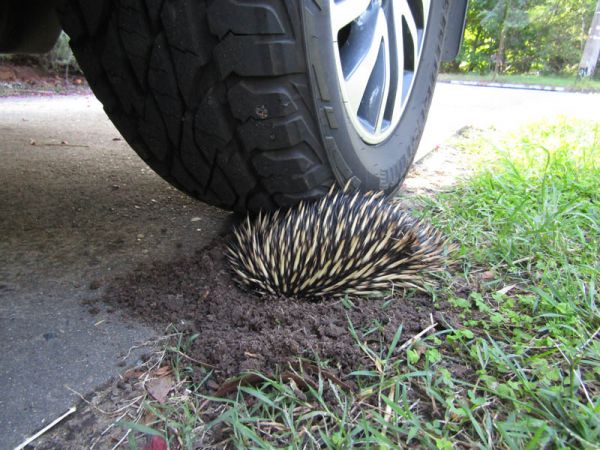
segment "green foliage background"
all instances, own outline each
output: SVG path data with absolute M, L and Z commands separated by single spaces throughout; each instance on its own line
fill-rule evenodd
M 469 0 L 467 20 L 462 48 L 455 61 L 444 64 L 441 71 L 448 72 L 515 74 L 556 75 L 575 75 L 595 10 L 596 0 Z M 48 70 L 60 73 L 67 71 L 78 72 L 79 69 L 68 45 L 68 37 L 63 33 L 50 53 L 42 55 L 0 55 L 0 61 L 5 60 L 39 65 Z M 600 79 L 600 70 L 594 78 Z
M 485 73 L 495 71 L 499 73 L 516 74 L 531 73 L 545 75 L 573 75 L 577 73 L 577 68 L 587 36 L 596 5 L 596 0 L 469 0 L 467 23 L 461 52 L 455 61 L 445 65 L 444 70 L 451 72 L 474 72 Z M 503 33 L 504 35 L 504 48 L 500 50 Z
M 49 72 L 64 75 L 68 77 L 69 73 L 81 73 L 80 69 L 77 63 L 69 45 L 69 38 L 63 31 L 59 37 L 53 48 L 49 52 L 41 54 L 0 54 L 0 64 L 5 61 L 20 65 L 39 66 Z

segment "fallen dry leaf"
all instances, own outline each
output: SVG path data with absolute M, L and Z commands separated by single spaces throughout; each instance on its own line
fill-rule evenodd
M 146 389 L 151 396 L 160 403 L 164 403 L 166 400 L 169 393 L 174 387 L 174 382 L 173 378 L 169 375 L 150 380 L 146 385 Z
M 497 293 L 503 295 L 507 293 L 516 287 L 516 284 L 511 284 L 513 285 L 508 285 L 501 289 L 497 291 Z
M 152 375 L 155 377 L 161 377 L 167 375 L 171 373 L 172 369 L 170 366 L 166 365 L 164 365 L 153 372 Z
M 129 369 L 122 374 L 122 378 L 125 380 L 132 379 L 138 379 L 145 373 L 138 369 Z

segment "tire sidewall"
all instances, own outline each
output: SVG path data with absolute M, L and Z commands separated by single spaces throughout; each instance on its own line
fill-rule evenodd
M 361 138 L 351 122 L 343 102 L 337 74 L 334 43 L 332 38 L 329 1 L 322 2 L 319 9 L 312 0 L 304 0 L 303 13 L 307 54 L 319 126 L 328 158 L 338 181 L 343 184 L 350 180 L 351 184 L 364 190 L 377 190 L 394 191 L 404 178 L 414 158 L 422 133 L 434 90 L 444 36 L 448 2 L 432 2 L 421 59 L 406 106 L 396 128 L 386 140 L 376 145 L 367 144 Z

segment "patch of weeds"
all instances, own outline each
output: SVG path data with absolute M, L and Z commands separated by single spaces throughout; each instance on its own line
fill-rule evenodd
M 585 268 L 590 262 L 599 240 L 598 203 L 600 195 L 598 184 L 600 173 L 600 124 L 572 122 L 548 125 L 538 124 L 525 129 L 517 136 L 497 142 L 478 139 L 465 141 L 465 145 L 483 154 L 491 152 L 497 154 L 497 159 L 489 167 L 451 191 L 432 198 L 422 198 L 427 216 L 470 251 L 471 262 L 476 262 L 483 266 L 504 264 L 514 273 L 524 268 L 528 274 L 532 269 L 543 273 L 561 266 L 564 271 L 573 264 Z M 568 262 L 567 267 L 562 267 L 564 262 Z
M 544 445 L 592 448 L 600 441 L 600 346 L 598 338 L 600 319 L 596 303 L 596 282 L 599 278 L 600 218 L 599 198 L 600 162 L 600 123 L 570 122 L 536 124 L 505 140 L 487 145 L 499 156 L 494 163 L 450 192 L 443 193 L 434 198 L 423 198 L 423 212 L 462 246 L 466 277 L 472 289 L 468 299 L 453 299 L 451 292 L 447 293 L 450 301 L 466 310 L 475 308 L 487 315 L 486 319 L 469 321 L 467 326 L 484 332 L 467 344 L 458 340 L 452 343 L 478 370 L 478 388 L 489 393 L 502 402 L 496 420 L 496 443 L 512 448 L 528 445 L 532 448 Z
M 164 398 L 156 398 L 146 385 L 145 389 L 151 394 L 146 396 L 142 407 L 143 412 L 135 422 L 121 422 L 117 424 L 130 432 L 128 436 L 129 448 L 138 448 L 138 444 L 147 441 L 154 436 L 161 438 L 158 447 L 149 446 L 151 448 L 165 448 L 160 445 L 167 445 L 169 449 L 186 449 L 205 448 L 203 442 L 212 435 L 206 428 L 205 420 L 211 414 L 219 414 L 219 406 L 207 408 L 207 403 L 198 393 L 206 390 L 205 384 L 212 374 L 210 367 L 205 367 L 203 378 L 197 379 L 198 366 L 202 366 L 203 362 L 192 359 L 186 354 L 197 335 L 180 333 L 172 329 L 171 338 L 163 351 L 170 364 L 171 370 L 161 372 L 160 377 L 168 377 L 169 381 L 164 393 Z
M 209 427 L 220 425 L 226 432 L 228 444 L 238 448 L 256 447 L 261 448 L 285 447 L 292 448 L 396 448 L 399 443 L 435 448 L 451 442 L 451 427 L 444 428 L 439 406 L 436 420 L 431 417 L 431 405 L 454 405 L 455 393 L 448 388 L 451 378 L 446 370 L 431 367 L 442 359 L 436 348 L 429 348 L 425 341 L 438 338 L 436 334 L 418 339 L 404 337 L 400 326 L 391 344 L 377 352 L 364 343 L 359 334 L 350 323 L 350 330 L 359 346 L 372 362 L 372 366 L 349 374 L 358 387 L 354 392 L 343 389 L 338 383 L 319 374 L 315 382 L 309 383 L 301 390 L 295 382 L 278 378 L 264 378 L 256 388 L 240 387 L 235 400 L 211 399 L 218 403 L 229 404 L 229 409 L 212 422 Z M 297 374 L 302 380 L 309 378 L 299 370 Z M 452 429 L 457 433 L 459 426 Z

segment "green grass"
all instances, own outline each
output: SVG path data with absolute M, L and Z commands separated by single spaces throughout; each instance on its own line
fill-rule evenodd
M 391 345 L 377 351 L 365 344 L 360 333 L 349 322 L 349 331 L 373 363 L 350 375 L 358 389 L 352 393 L 326 375 L 307 377 L 299 370 L 294 378 L 266 378 L 256 385 L 239 387 L 233 398 L 209 398 L 202 395 L 202 383 L 187 385 L 189 392 L 162 405 L 151 403 L 147 407 L 161 429 L 171 437 L 171 444 L 207 443 L 211 438 L 237 448 L 396 448 L 400 446 L 439 449 L 462 448 L 597 448 L 600 441 L 600 316 L 596 302 L 600 240 L 600 123 L 564 122 L 534 124 L 515 135 L 496 140 L 486 136 L 461 141 L 464 152 L 487 154 L 476 174 L 445 193 L 420 199 L 420 214 L 435 223 L 460 245 L 459 273 L 445 274 L 445 288 L 431 292 L 434 304 L 443 310 L 448 302 L 460 314 L 461 325 L 442 324 L 433 333 L 419 337 L 405 336 L 400 326 Z M 174 365 L 179 378 L 185 381 L 190 362 L 180 357 Z M 173 355 L 186 351 L 182 342 Z M 306 380 L 306 386 L 299 387 L 298 380 Z M 218 430 L 222 437 L 210 435 Z
M 466 325 L 481 334 L 464 348 L 469 364 L 478 364 L 479 383 L 504 402 L 498 417 L 506 417 L 496 423 L 498 444 L 511 448 L 535 439 L 539 440 L 533 448 L 541 445 L 595 447 L 600 440 L 600 318 L 596 303 L 600 240 L 600 124 L 573 122 L 533 125 L 516 136 L 488 146 L 499 157 L 490 166 L 449 192 L 424 201 L 425 214 L 462 245 L 465 277 L 477 287 L 464 302 Z M 535 424 L 519 440 L 511 430 L 513 425 L 523 426 L 531 419 Z M 474 275 L 480 267 L 492 273 L 492 278 L 480 283 Z M 484 319 L 468 320 L 471 307 L 487 314 Z
M 596 92 L 600 91 L 600 80 L 594 79 L 579 79 L 574 76 L 558 76 L 536 75 L 499 75 L 495 78 L 493 73 L 487 74 L 463 73 L 448 73 L 439 75 L 438 79 L 442 81 L 458 80 L 461 81 L 476 81 L 508 83 L 531 85 L 538 85 L 558 87 L 562 87 L 570 91 L 575 91 Z

